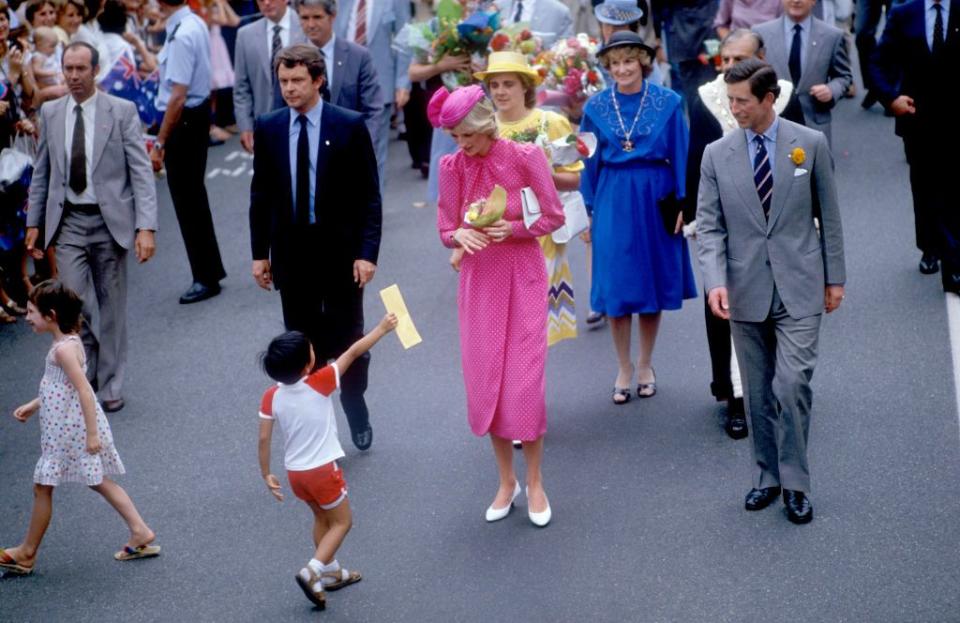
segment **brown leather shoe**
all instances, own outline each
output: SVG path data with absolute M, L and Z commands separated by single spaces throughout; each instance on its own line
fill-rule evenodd
M 113 413 L 119 411 L 124 408 L 125 404 L 123 398 L 111 400 L 106 400 L 102 401 L 102 407 L 105 413 Z

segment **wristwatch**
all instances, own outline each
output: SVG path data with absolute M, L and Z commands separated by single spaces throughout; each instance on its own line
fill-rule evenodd
M 164 149 L 164 143 L 163 143 L 159 141 L 155 141 L 153 145 L 153 149 L 157 149 L 162 150 Z

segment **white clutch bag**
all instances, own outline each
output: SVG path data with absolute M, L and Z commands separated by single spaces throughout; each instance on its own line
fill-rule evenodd
M 582 195 L 578 190 L 559 193 L 563 208 L 566 223 L 552 233 L 552 240 L 558 244 L 565 244 L 584 231 L 589 227 L 589 221 L 584 201 Z
M 540 217 L 541 213 L 539 202 L 535 193 L 532 188 L 528 187 L 521 188 L 521 196 L 523 216 L 524 225 L 529 230 Z

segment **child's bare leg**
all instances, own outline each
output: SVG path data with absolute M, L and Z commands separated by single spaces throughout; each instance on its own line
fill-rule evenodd
M 34 501 L 28 530 L 23 543 L 16 547 L 5 549 L 6 553 L 19 563 L 29 567 L 33 565 L 38 550 L 50 522 L 52 514 L 52 502 L 53 486 L 34 484 Z
M 130 497 L 120 485 L 105 477 L 100 485 L 96 485 L 89 487 L 104 497 L 104 498 L 121 516 L 127 524 L 131 536 L 126 546 L 134 548 L 149 544 L 155 539 L 155 534 L 143 520 Z
M 320 541 L 329 529 L 329 524 L 325 512 L 320 506 L 311 502 L 311 510 L 313 511 L 314 517 L 313 539 L 315 547 L 319 547 Z
M 310 503 L 310 507 L 314 512 L 317 519 L 315 523 L 315 538 L 317 545 L 314 558 L 326 565 L 330 564 L 336 559 L 336 553 L 352 526 L 352 514 L 348 498 L 344 498 L 342 502 L 333 509 L 325 510 L 315 503 Z M 326 531 L 317 539 L 316 527 L 320 524 L 321 518 L 327 527 Z
M 494 451 L 499 474 L 499 488 L 496 496 L 492 504 L 494 508 L 501 509 L 508 505 L 512 499 L 517 480 L 513 467 L 513 447 L 511 439 L 503 439 L 491 433 L 490 438 Z

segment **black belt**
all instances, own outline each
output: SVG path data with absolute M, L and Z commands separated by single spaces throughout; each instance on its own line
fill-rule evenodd
M 100 209 L 98 204 L 75 204 L 68 201 L 64 201 L 65 212 L 75 212 L 90 215 L 96 215 L 100 213 Z

